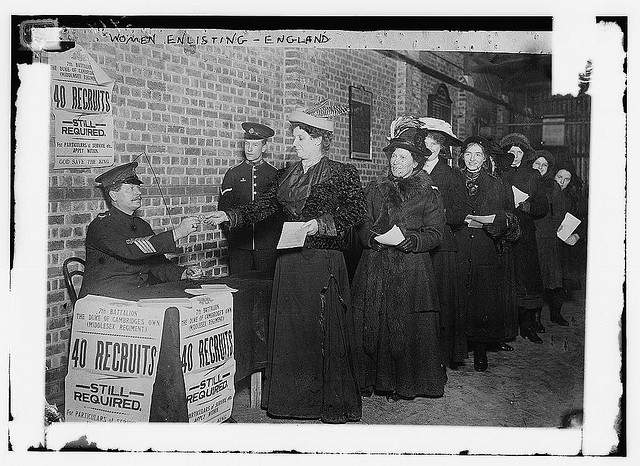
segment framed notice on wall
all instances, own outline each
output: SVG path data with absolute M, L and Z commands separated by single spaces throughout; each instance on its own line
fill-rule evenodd
M 350 146 L 350 155 L 352 159 L 367 160 L 372 161 L 372 156 L 371 111 L 373 96 L 372 92 L 367 91 L 363 88 L 353 86 L 349 86 Z
M 441 119 L 449 123 L 452 123 L 452 99 L 451 99 L 447 88 L 444 84 L 440 84 L 435 93 L 428 96 L 428 104 L 427 115 L 436 118 Z

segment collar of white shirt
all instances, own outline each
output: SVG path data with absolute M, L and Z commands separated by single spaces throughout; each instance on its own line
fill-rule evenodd
M 439 161 L 438 158 L 436 158 L 432 161 L 427 160 L 425 163 L 424 168 L 425 171 L 430 174 L 435 166 L 438 162 Z

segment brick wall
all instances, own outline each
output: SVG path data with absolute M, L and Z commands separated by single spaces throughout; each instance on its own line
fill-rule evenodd
M 250 120 L 267 124 L 275 130 L 266 158 L 278 167 L 295 158 L 291 149 L 292 139 L 286 117 L 295 107 L 329 97 L 339 104 L 348 105 L 348 85 L 362 86 L 373 93 L 372 121 L 373 162 L 350 160 L 348 114 L 336 118 L 332 158 L 357 165 L 364 184 L 387 172 L 387 163 L 382 151 L 391 121 L 402 111 L 426 114 L 426 98 L 440 83 L 372 50 L 346 50 L 202 46 L 192 48 L 169 45 L 110 44 L 93 40 L 79 30 L 76 40 L 114 80 L 115 165 L 129 162 L 145 151 L 148 157 L 138 158 L 144 201 L 139 213 L 157 231 L 165 230 L 185 216 L 201 214 L 215 209 L 222 178 L 227 169 L 242 160 L 243 145 L 241 123 Z M 62 402 L 71 312 L 61 268 L 65 259 L 74 256 L 84 258 L 84 240 L 86 227 L 95 216 L 107 207 L 93 180 L 106 169 L 71 169 L 53 170 L 53 156 L 50 160 L 48 290 L 46 347 L 47 381 L 46 394 L 51 402 Z M 208 227 L 179 242 L 180 253 L 170 258 L 181 265 L 198 264 L 204 267 L 207 275 L 224 276 L 228 273 L 226 240 L 219 229 Z M 453 76 L 460 76 L 461 55 L 453 53 L 419 55 L 437 69 Z M 152 167 L 169 206 L 168 216 L 148 161 Z M 458 89 L 448 86 L 457 115 Z M 407 89 L 403 99 L 399 89 Z

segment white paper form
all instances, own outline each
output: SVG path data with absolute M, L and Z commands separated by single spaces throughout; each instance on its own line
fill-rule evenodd
M 405 238 L 402 232 L 396 224 L 390 230 L 383 234 L 375 237 L 375 240 L 381 244 L 391 246 L 395 246 L 401 243 Z
M 562 222 L 557 231 L 557 237 L 563 241 L 567 240 L 579 225 L 582 222 L 578 218 L 567 212 Z
M 301 227 L 305 222 L 284 222 L 281 235 L 276 249 L 285 249 L 303 247 L 307 234 L 306 236 L 307 231 Z
M 492 224 L 495 219 L 495 214 L 490 215 L 486 215 L 482 216 L 476 215 L 468 215 L 465 217 L 465 221 L 470 228 L 482 228 L 486 224 Z
M 233 293 L 239 291 L 224 284 L 217 285 L 209 285 L 203 284 L 201 288 L 189 288 L 184 290 L 186 293 L 197 296 L 204 295 L 209 295 L 218 293 L 229 292 Z
M 516 207 L 527 200 L 530 196 L 528 194 L 520 190 L 516 187 L 512 185 L 512 189 L 514 197 L 514 202 Z

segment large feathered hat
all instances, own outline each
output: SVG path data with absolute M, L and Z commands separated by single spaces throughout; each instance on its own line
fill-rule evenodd
M 298 108 L 291 113 L 288 119 L 289 123 L 303 123 L 314 127 L 320 129 L 333 132 L 334 128 L 334 124 L 330 117 L 346 113 L 349 111 L 349 108 L 341 105 L 334 105 L 328 98 L 322 100 L 316 104 L 306 109 Z
M 407 115 L 398 118 L 391 123 L 390 130 L 389 144 L 383 150 L 389 157 L 396 148 L 403 148 L 410 151 L 413 155 L 415 160 L 424 164 L 424 160 L 430 156 L 431 152 L 425 145 L 424 139 L 426 132 L 420 128 L 420 122 L 415 116 Z

